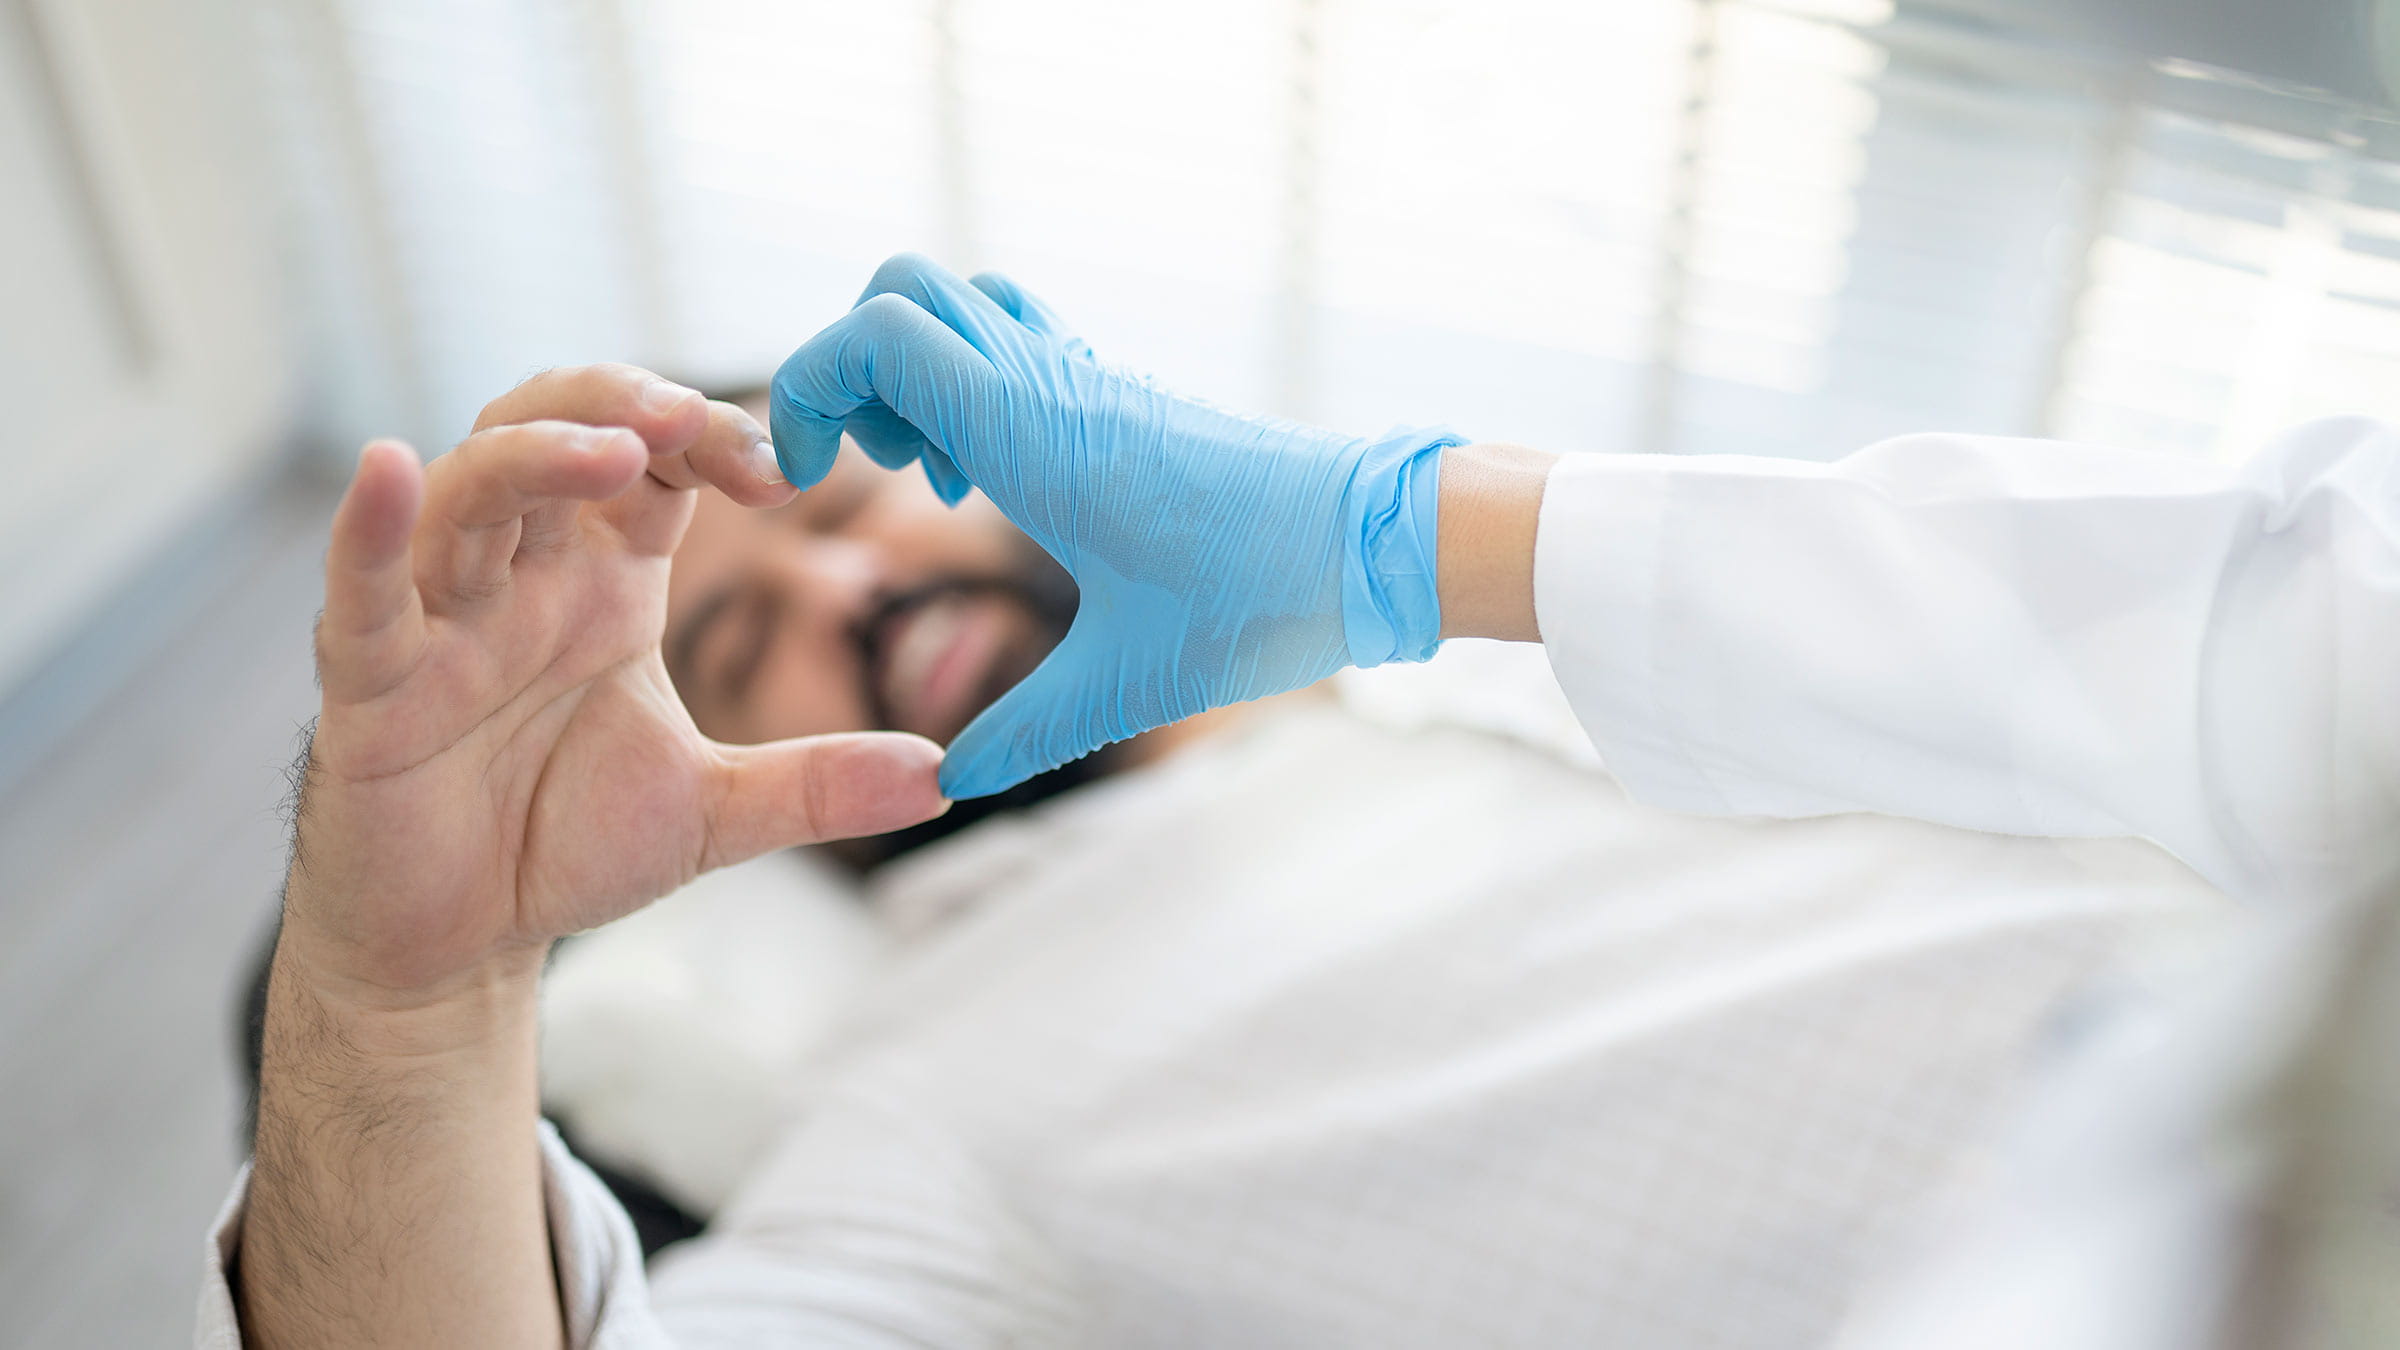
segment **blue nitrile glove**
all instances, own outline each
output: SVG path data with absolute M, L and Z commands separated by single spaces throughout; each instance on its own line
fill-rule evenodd
M 845 426 L 875 460 L 894 468 L 916 458 L 949 501 L 977 486 L 1075 577 L 1081 603 L 1066 638 L 1031 675 L 968 725 L 948 748 L 940 783 L 953 799 L 992 794 L 1105 745 L 1219 706 L 1306 686 L 1342 668 L 1429 657 L 1441 632 L 1435 572 L 1439 452 L 1459 437 L 1415 431 L 1369 442 L 1290 422 L 1232 414 L 1102 363 L 1040 303 L 995 273 L 965 282 L 921 257 L 905 254 L 884 264 L 853 311 L 799 348 L 774 376 L 770 423 L 784 475 L 805 489 L 828 473 Z

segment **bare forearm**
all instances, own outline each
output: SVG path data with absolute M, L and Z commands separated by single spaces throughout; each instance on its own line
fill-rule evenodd
M 548 942 L 630 913 L 707 869 L 793 845 L 893 830 L 939 814 L 938 747 L 915 737 L 871 733 L 731 747 L 704 739 L 674 695 L 660 654 L 669 564 L 703 482 L 760 507 L 790 500 L 790 486 L 761 481 L 756 464 L 767 435 L 748 415 L 628 366 L 547 371 L 485 407 L 474 433 L 430 466 L 396 441 L 369 444 L 332 523 L 316 648 L 324 706 L 300 778 L 294 862 L 264 1026 L 256 1165 L 235 1268 L 238 1309 L 253 1346 L 558 1345 L 564 1334 L 542 1185 L 537 1080 L 538 974 Z
M 1480 443 L 1445 450 L 1441 471 L 1437 569 L 1443 635 L 1540 641 L 1533 598 L 1533 557 L 1544 484 L 1557 456 L 1513 445 Z
M 252 1346 L 558 1345 L 562 1329 L 541 1187 L 536 1076 L 538 953 L 520 954 L 427 1000 L 368 996 L 318 978 L 299 939 L 288 934 L 277 955 L 267 1011 L 256 1163 L 238 1263 L 244 1339 Z

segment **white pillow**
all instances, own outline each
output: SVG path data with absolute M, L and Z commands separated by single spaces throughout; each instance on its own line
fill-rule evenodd
M 635 914 L 563 945 L 546 976 L 543 997 L 542 1095 L 546 1109 L 566 1123 L 590 1159 L 643 1178 L 680 1206 L 702 1218 L 713 1215 L 783 1130 L 791 1085 L 860 989 L 888 958 L 888 940 L 847 877 L 819 859 L 794 851 L 719 870 Z

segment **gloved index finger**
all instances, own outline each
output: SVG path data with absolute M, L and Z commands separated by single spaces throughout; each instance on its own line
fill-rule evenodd
M 843 421 L 861 406 L 877 400 L 957 462 L 968 453 L 956 440 L 970 424 L 965 410 L 997 400 L 999 375 L 991 363 L 957 332 L 902 295 L 884 294 L 868 299 L 800 346 L 779 368 L 771 384 L 770 429 L 779 466 L 792 484 L 807 489 L 823 479 L 838 452 Z
M 875 272 L 859 298 L 862 305 L 882 294 L 902 295 L 952 328 L 979 351 L 991 356 L 1013 341 L 1022 342 L 1020 324 L 988 295 L 920 253 L 901 253 L 886 260 Z
M 996 271 L 984 271 L 969 278 L 969 284 L 992 299 L 1000 308 L 1032 331 L 1052 340 L 1072 355 L 1087 358 L 1093 355 L 1089 344 L 1065 324 L 1051 308 L 1004 274 Z

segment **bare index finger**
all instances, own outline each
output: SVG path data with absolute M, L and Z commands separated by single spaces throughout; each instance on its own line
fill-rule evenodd
M 605 503 L 599 511 L 635 553 L 662 557 L 673 553 L 691 519 L 690 490 L 712 486 L 741 505 L 767 508 L 788 503 L 797 493 L 778 468 L 765 433 L 748 413 L 729 403 L 710 402 L 708 427 L 683 454 L 652 457 L 647 476 L 624 494 Z
M 549 370 L 533 376 L 485 406 L 475 425 L 475 431 L 534 421 L 560 421 L 629 428 L 642 438 L 654 455 L 681 454 L 701 435 L 709 421 L 705 399 L 696 391 L 629 364 L 602 364 Z
M 607 501 L 642 479 L 646 457 L 640 439 L 627 429 L 554 421 L 501 425 L 470 436 L 435 465 L 429 479 L 426 510 L 418 528 L 416 565 L 423 595 L 434 609 L 475 603 L 498 593 L 507 583 L 520 543 L 532 535 L 544 536 L 544 547 L 552 547 L 580 502 Z
M 748 412 L 730 403 L 711 401 L 707 425 L 689 448 L 679 454 L 655 456 L 649 465 L 650 476 L 669 487 L 683 489 L 712 486 L 743 505 L 769 508 L 790 502 L 796 492 L 778 469 L 768 434 Z

